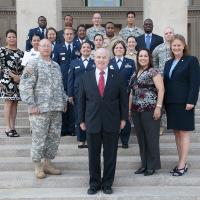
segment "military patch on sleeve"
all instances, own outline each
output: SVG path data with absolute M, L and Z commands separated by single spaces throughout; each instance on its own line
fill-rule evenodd
M 30 76 L 29 75 L 26 71 L 26 73 L 24 73 L 23 78 L 26 79 Z

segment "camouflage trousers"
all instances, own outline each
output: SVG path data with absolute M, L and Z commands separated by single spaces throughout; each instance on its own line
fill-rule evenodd
M 33 161 L 41 161 L 42 158 L 54 159 L 56 155 L 60 141 L 61 130 L 62 118 L 62 112 L 58 111 L 54 111 L 56 112 L 49 112 L 38 114 L 33 114 L 29 115 L 30 124 L 32 132 L 32 141 L 31 156 Z

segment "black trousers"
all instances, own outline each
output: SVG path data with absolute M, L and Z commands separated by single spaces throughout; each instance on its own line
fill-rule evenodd
M 67 110 L 68 111 L 64 113 L 63 111 L 62 118 L 62 124 L 61 133 L 64 133 L 63 137 L 65 135 L 71 134 L 75 132 L 75 118 L 74 105 L 73 105 L 69 103 L 68 102 Z
M 125 129 L 122 129 L 120 133 L 120 137 L 122 144 L 126 144 L 124 145 L 128 144 L 130 136 L 131 128 L 131 124 L 129 120 L 126 120 L 126 124 L 124 128 Z
M 90 186 L 99 187 L 112 186 L 114 180 L 116 165 L 117 152 L 118 142 L 118 137 L 119 133 L 109 133 L 102 130 L 101 132 L 97 133 L 87 133 L 88 150 L 89 154 L 89 172 L 90 178 L 89 182 Z M 104 160 L 103 177 L 101 177 L 101 148 L 103 144 L 103 158 Z
M 133 112 L 133 121 L 136 132 L 137 137 L 140 150 L 140 154 L 142 163 L 142 167 L 144 167 L 148 169 L 159 169 L 161 168 L 160 157 L 159 140 L 160 120 L 154 120 L 153 117 L 153 113 L 155 112 L 151 111 L 153 112 Z

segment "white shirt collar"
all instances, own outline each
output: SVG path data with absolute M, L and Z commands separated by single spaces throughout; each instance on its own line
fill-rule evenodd
M 145 35 L 145 39 L 148 34 L 150 37 L 152 37 L 152 33 L 147 34 L 146 32 Z
M 119 59 L 123 62 L 124 57 L 123 56 L 120 58 L 119 58 L 115 56 L 116 63 L 117 63 Z
M 95 73 L 97 84 L 98 84 L 100 74 L 101 70 L 100 70 L 97 68 L 96 67 Z M 107 68 L 103 70 L 105 72 L 104 77 L 105 85 L 107 80 L 108 74 L 108 66 Z

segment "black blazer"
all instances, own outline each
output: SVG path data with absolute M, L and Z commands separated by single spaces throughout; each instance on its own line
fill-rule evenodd
M 183 56 L 177 64 L 175 68 L 172 73 L 171 78 L 169 78 L 169 73 L 172 65 L 173 59 L 171 59 L 165 63 L 164 74 L 165 94 L 165 103 L 178 103 L 191 104 L 195 105 L 198 99 L 199 88 L 200 80 L 200 68 L 199 63 L 196 57 L 190 56 Z
M 150 50 L 152 53 L 155 48 L 156 47 L 162 43 L 164 42 L 162 37 L 158 35 L 152 33 L 151 45 L 150 46 Z M 145 39 L 145 34 L 142 35 L 137 37 L 136 40 L 137 44 L 136 49 L 137 51 L 142 48 L 146 48 Z
M 125 84 L 120 74 L 114 70 L 108 69 L 108 75 L 103 97 L 100 96 L 95 75 L 95 69 L 87 73 L 80 78 L 79 99 L 78 103 L 79 123 L 86 122 L 87 131 L 89 133 L 96 133 L 100 132 L 102 128 L 107 132 L 119 132 L 120 128 L 120 120 L 128 120 L 128 99 Z

